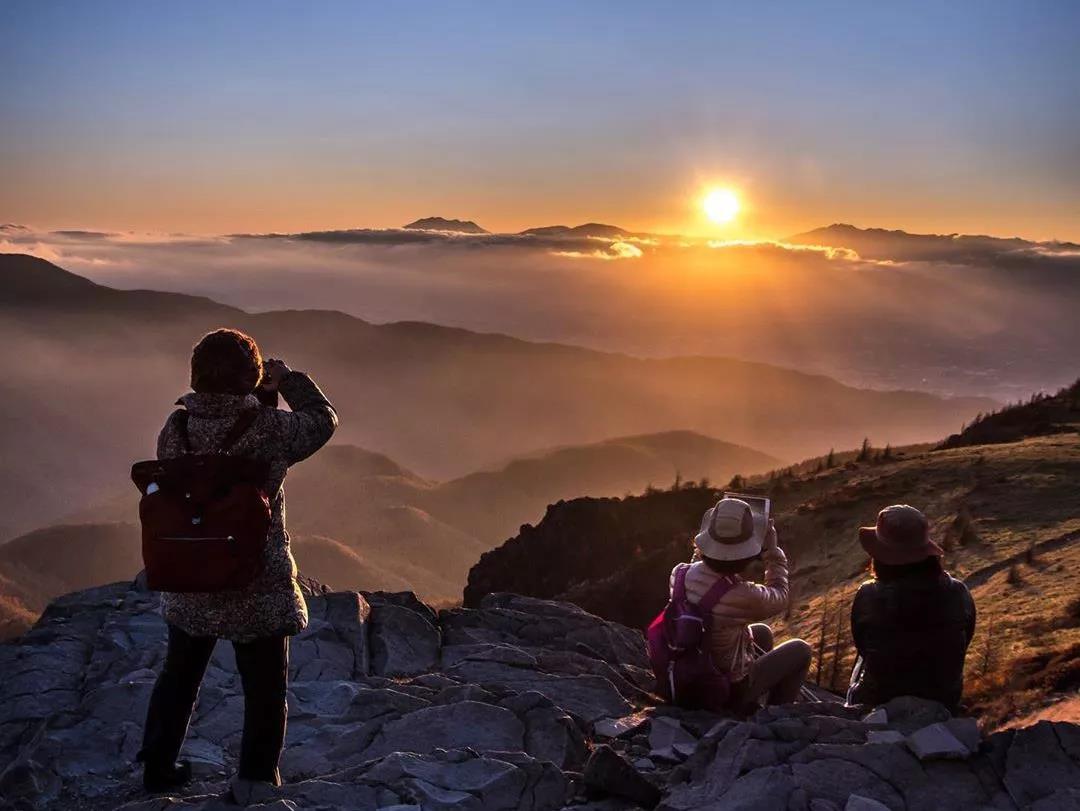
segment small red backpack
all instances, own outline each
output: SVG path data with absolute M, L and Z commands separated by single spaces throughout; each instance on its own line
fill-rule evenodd
M 687 600 L 685 581 L 691 564 L 682 564 L 677 568 L 671 598 L 664 610 L 649 625 L 646 635 L 648 653 L 657 684 L 657 692 L 667 701 L 687 709 L 721 710 L 730 696 L 731 684 L 730 674 L 716 667 L 708 649 L 708 637 L 712 624 L 712 609 L 727 592 L 740 582 L 733 576 L 720 577 L 696 605 Z
M 269 500 L 265 490 L 269 470 L 267 462 L 232 456 L 228 452 L 255 421 L 260 410 L 253 408 L 241 414 L 226 435 L 217 454 L 192 454 L 187 429 L 187 411 L 178 410 L 173 418 L 185 453 L 173 459 L 142 461 L 132 466 L 131 478 L 142 494 L 139 507 L 142 530 L 142 551 L 149 589 L 173 592 L 213 592 L 245 588 L 261 573 L 271 516 Z

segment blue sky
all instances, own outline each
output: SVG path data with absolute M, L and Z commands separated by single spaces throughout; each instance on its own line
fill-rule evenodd
M 779 235 L 833 221 L 937 231 L 976 231 L 1080 239 L 1080 2 L 670 4 L 600 3 L 288 3 L 16 2 L 0 5 L 0 174 L 0 220 L 47 226 L 219 231 L 394 225 L 429 213 L 474 218 L 495 229 L 599 219 L 637 228 L 694 229 L 700 190 L 714 183 L 736 187 L 747 206 L 734 234 Z

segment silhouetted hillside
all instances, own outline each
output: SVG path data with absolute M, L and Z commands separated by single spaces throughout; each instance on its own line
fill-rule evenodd
M 695 487 L 624 498 L 579 498 L 551 505 L 539 524 L 522 526 L 520 534 L 483 556 L 470 571 L 463 597 L 466 608 L 477 605 L 488 593 L 509 592 L 547 599 L 560 599 L 580 586 L 577 595 L 584 609 L 635 627 L 643 627 L 665 600 L 665 595 L 651 595 L 644 589 L 629 590 L 626 575 L 643 568 L 653 574 L 667 565 L 668 573 L 676 561 L 685 559 L 690 530 L 698 527 L 687 518 L 700 515 L 717 500 L 715 489 Z M 671 565 L 656 562 L 655 552 L 672 547 L 679 551 Z
M 142 567 L 139 527 L 131 522 L 52 526 L 23 535 L 0 545 L 0 639 L 25 631 L 27 619 L 34 620 L 50 600 L 61 594 L 106 582 L 134 577 Z M 8 633 L 4 633 L 5 621 Z
M 0 312 L 9 308 L 54 310 L 61 312 L 84 312 L 99 308 L 139 320 L 149 320 L 168 317 L 228 315 L 236 310 L 203 297 L 146 290 L 118 290 L 97 284 L 85 278 L 64 270 L 45 260 L 24 254 L 0 254 Z
M 951 436 L 941 444 L 941 448 L 950 448 L 1016 441 L 1024 437 L 1044 436 L 1060 433 L 1080 433 L 1080 379 L 1077 382 L 1053 395 L 1035 395 L 1029 401 L 1009 406 L 1001 410 L 979 415 L 959 433 Z
M 369 563 L 354 549 L 341 542 L 320 536 L 296 536 L 291 539 L 292 550 L 299 569 L 304 575 L 330 587 L 335 587 L 339 583 L 359 588 L 361 584 L 377 584 L 378 588 L 394 591 L 408 590 L 409 582 L 391 569 L 380 568 Z

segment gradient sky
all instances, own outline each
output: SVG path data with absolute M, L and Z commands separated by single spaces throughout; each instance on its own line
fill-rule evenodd
M 695 202 L 710 183 L 739 188 L 748 210 L 724 235 L 777 236 L 836 221 L 922 231 L 975 232 L 1080 240 L 1080 10 L 1078 2 L 790 3 L 554 3 L 48 2 L 8 0 L 0 10 L 0 221 L 48 227 L 154 230 L 214 233 L 397 225 L 426 214 L 470 218 L 494 230 L 598 220 L 638 229 L 706 231 Z

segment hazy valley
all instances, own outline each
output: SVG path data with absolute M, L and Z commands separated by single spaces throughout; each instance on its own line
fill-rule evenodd
M 323 383 L 343 418 L 336 441 L 381 453 L 425 478 L 444 480 L 499 466 L 517 456 L 616 438 L 686 429 L 788 460 L 858 443 L 864 436 L 898 445 L 945 435 L 995 402 L 984 398 L 941 399 L 924 393 L 860 390 L 821 376 L 726 358 L 690 357 L 647 359 L 414 323 L 374 325 L 340 313 L 293 310 L 253 314 L 191 296 L 105 288 L 37 259 L 14 255 L 0 258 L 0 392 L 6 419 L 0 441 L 4 456 L 25 462 L 0 474 L 0 484 L 9 496 L 0 527 L 0 537 L 26 532 L 112 496 L 123 486 L 130 461 L 150 455 L 155 437 L 177 396 L 185 390 L 190 346 L 204 331 L 227 323 L 255 334 L 268 356 L 281 355 Z

